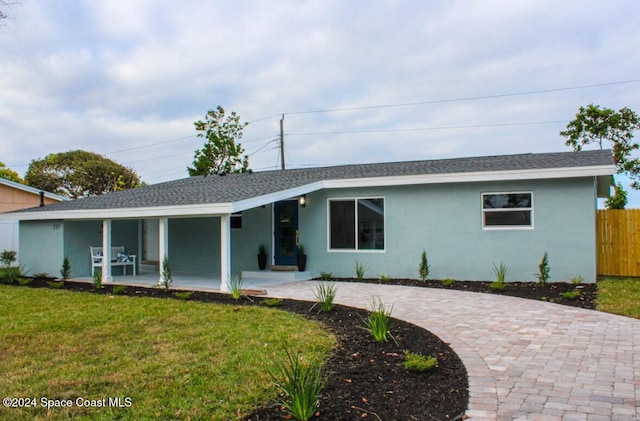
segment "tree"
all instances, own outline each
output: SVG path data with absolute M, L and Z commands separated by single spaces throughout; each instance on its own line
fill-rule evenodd
M 14 5 L 20 3 L 16 1 L 12 1 L 0 0 L 0 6 L 7 7 L 8 9 L 12 5 Z M 1 10 L 0 11 L 0 21 L 7 19 L 9 19 L 9 17 L 6 13 Z
M 608 141 L 613 152 L 616 169 L 618 174 L 626 173 L 631 181 L 631 188 L 640 190 L 640 159 L 632 156 L 632 153 L 640 148 L 639 144 L 632 141 L 634 131 L 640 129 L 640 119 L 634 111 L 626 107 L 617 111 L 607 108 L 602 108 L 598 105 L 591 104 L 586 107 L 580 107 L 575 119 L 568 124 L 565 131 L 559 133 L 567 139 L 564 145 L 572 147 L 574 151 L 580 151 L 584 146 L 596 143 L 602 150 L 604 141 Z
M 71 198 L 78 198 L 133 188 L 140 187 L 142 183 L 138 175 L 131 169 L 123 166 L 101 155 L 81 150 L 50 154 L 44 158 L 31 161 L 24 179 L 31 186 Z
M 628 201 L 627 197 L 627 193 L 619 182 L 614 187 L 614 195 L 610 197 L 605 200 L 604 204 L 607 209 L 625 209 Z
M 247 172 L 249 164 L 247 155 L 242 156 L 244 150 L 240 143 L 235 142 L 243 137 L 243 130 L 249 123 L 240 123 L 240 116 L 233 111 L 229 116 L 225 116 L 225 110 L 219 105 L 215 110 L 208 110 L 204 121 L 197 121 L 193 124 L 198 132 L 197 136 L 206 139 L 203 148 L 195 151 L 193 166 L 187 168 L 189 176 L 206 175 L 223 171 L 227 173 Z
M 18 173 L 6 167 L 6 165 L 2 162 L 0 162 L 0 178 L 2 178 L 19 183 L 24 183 L 24 181 L 20 177 Z

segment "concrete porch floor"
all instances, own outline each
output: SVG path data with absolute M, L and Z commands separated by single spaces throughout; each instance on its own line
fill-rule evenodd
M 243 289 L 257 289 L 264 290 L 268 287 L 290 282 L 307 280 L 311 279 L 310 272 L 294 272 L 244 271 L 242 276 L 243 282 Z M 219 277 L 174 273 L 170 289 L 202 291 L 220 291 L 220 287 L 221 281 Z M 117 285 L 119 284 L 133 286 L 150 287 L 154 287 L 158 285 L 159 275 L 157 272 L 144 271 L 139 273 L 135 276 L 131 275 L 114 275 L 112 281 L 103 283 L 106 285 Z M 76 278 L 77 280 L 89 282 L 93 282 L 92 278 Z

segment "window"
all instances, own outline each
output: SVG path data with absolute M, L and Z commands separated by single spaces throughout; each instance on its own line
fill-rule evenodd
M 483 228 L 533 228 L 533 222 L 532 211 L 533 209 L 532 192 L 517 192 L 515 193 L 482 193 L 483 211 Z
M 362 198 L 360 199 L 339 199 L 329 200 L 329 249 L 334 250 L 384 250 L 384 198 Z
M 230 223 L 230 228 L 233 229 L 242 229 L 242 212 L 239 212 L 231 214 Z

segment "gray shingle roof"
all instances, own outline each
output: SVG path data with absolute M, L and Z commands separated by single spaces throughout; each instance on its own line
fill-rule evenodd
M 31 208 L 29 212 L 40 211 L 86 210 L 131 208 L 229 203 L 303 186 L 320 181 L 396 176 L 427 175 L 478 172 L 488 172 L 598 166 L 613 166 L 612 153 L 607 150 L 591 151 L 508 155 L 450 159 L 349 165 L 313 168 L 269 171 L 239 174 L 200 176 L 187 178 L 104 195 L 91 197 L 49 205 L 42 208 Z

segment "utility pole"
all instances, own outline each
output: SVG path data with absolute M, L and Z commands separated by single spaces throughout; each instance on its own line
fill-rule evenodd
M 284 118 L 284 114 L 282 114 L 282 117 L 280 121 L 280 145 L 281 165 L 281 170 L 285 170 L 285 161 L 284 140 L 284 131 L 283 126 Z

